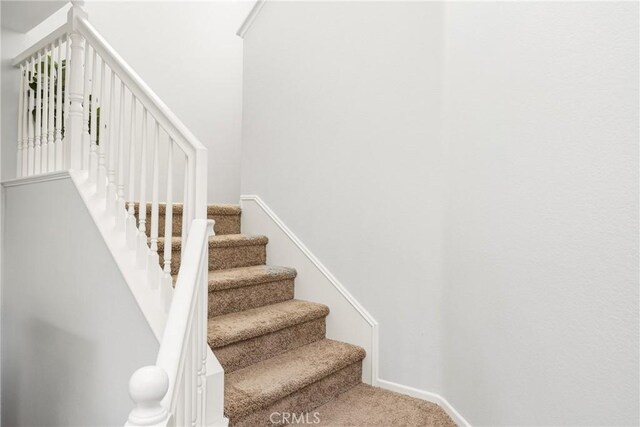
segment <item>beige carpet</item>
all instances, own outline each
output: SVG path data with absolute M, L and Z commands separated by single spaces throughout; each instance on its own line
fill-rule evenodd
M 368 427 L 373 426 L 456 426 L 445 412 L 435 404 L 366 385 L 361 382 L 364 350 L 358 346 L 326 339 L 326 318 L 330 313 L 330 306 L 294 299 L 296 271 L 291 268 L 266 265 L 267 237 L 240 234 L 240 208 L 229 205 L 209 206 L 208 216 L 216 221 L 216 235 L 209 240 L 209 303 L 208 342 L 225 370 L 225 414 L 230 420 L 230 425 L 252 427 L 297 424 Z M 172 226 L 174 231 L 172 273 L 176 273 L 179 266 L 181 242 L 179 231 L 182 226 L 182 206 L 173 208 Z M 161 227 L 164 222 L 165 208 L 160 206 Z M 161 238 L 158 243 L 160 255 L 165 243 Z

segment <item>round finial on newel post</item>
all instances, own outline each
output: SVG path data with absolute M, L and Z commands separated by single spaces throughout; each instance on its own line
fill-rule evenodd
M 169 415 L 166 409 L 162 405 L 161 401 L 165 396 L 168 390 L 169 384 L 169 379 L 167 373 L 160 367 L 152 365 L 139 368 L 131 377 L 129 383 L 129 393 L 135 405 L 128 418 L 127 426 L 145 426 L 164 425 L 163 422 L 167 420 Z

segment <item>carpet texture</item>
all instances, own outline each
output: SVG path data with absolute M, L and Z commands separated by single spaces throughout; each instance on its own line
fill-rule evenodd
M 240 224 L 241 212 L 239 207 L 231 205 L 215 205 L 208 208 L 208 216 L 216 221 L 215 235 L 209 239 L 208 312 L 208 342 L 225 371 L 224 411 L 232 426 L 253 427 L 300 424 L 365 427 L 374 426 L 437 426 L 448 427 L 456 426 L 443 410 L 435 404 L 362 384 L 362 361 L 367 354 L 360 347 L 326 338 L 326 320 L 331 308 L 321 304 L 294 299 L 296 271 L 291 268 L 266 265 L 267 236 L 241 235 Z M 177 274 L 180 262 L 182 205 L 173 205 L 172 274 Z M 161 266 L 165 241 L 160 237 L 158 244 Z M 165 206 L 159 207 L 161 231 L 164 223 Z

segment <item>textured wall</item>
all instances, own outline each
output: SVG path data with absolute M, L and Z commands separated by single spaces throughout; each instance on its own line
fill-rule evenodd
M 445 139 L 449 152 L 448 173 L 447 280 L 445 284 L 446 397 L 476 425 L 639 425 L 638 358 L 638 3 L 450 3 L 446 8 Z

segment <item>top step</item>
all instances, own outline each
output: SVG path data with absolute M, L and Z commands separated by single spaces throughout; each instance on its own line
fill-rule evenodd
M 241 234 L 241 209 L 239 205 L 223 204 L 209 205 L 207 209 L 207 218 L 215 220 L 214 230 L 216 235 Z M 172 212 L 172 224 L 173 222 L 172 232 L 174 236 L 181 236 L 183 204 L 174 202 Z M 159 232 L 162 236 L 164 232 L 166 205 L 163 203 L 159 203 Z M 147 225 L 151 214 L 151 203 L 147 203 Z M 138 202 L 135 206 L 136 217 L 138 217 Z M 147 234 L 149 235 L 151 227 L 147 227 Z

